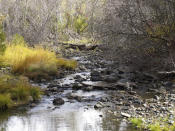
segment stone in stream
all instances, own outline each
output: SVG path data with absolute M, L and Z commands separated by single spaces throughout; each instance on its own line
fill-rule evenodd
M 99 109 L 105 107 L 104 103 L 100 102 L 99 102 L 95 104 L 94 107 L 95 109 Z
M 74 83 L 72 87 L 72 89 L 77 90 L 81 89 L 83 86 L 82 84 L 78 83 Z
M 125 117 L 130 118 L 131 116 L 132 115 L 122 112 L 121 111 L 121 115 Z
M 79 96 L 73 93 L 69 93 L 66 95 L 68 99 L 74 99 L 78 101 L 79 102 L 83 101 L 82 100 L 82 96 Z
M 56 105 L 63 105 L 65 103 L 63 99 L 61 98 L 56 98 L 53 100 L 53 104 Z
M 96 71 L 92 71 L 91 74 L 91 81 L 101 81 L 102 79 L 100 72 Z
M 86 86 L 88 87 L 84 87 L 83 90 L 86 91 L 92 91 L 93 90 L 93 86 Z
M 101 90 L 108 89 L 115 89 L 115 85 L 113 85 L 113 84 L 101 81 L 95 82 L 89 81 L 85 81 L 81 83 L 85 86 L 92 86 L 94 90 L 95 89 Z
M 104 77 L 104 81 L 109 83 L 113 83 L 118 81 L 121 77 L 120 77 L 113 75 L 107 75 Z

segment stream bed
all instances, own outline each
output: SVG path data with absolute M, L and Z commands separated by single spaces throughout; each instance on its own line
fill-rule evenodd
M 86 71 L 87 72 L 81 72 L 69 75 L 61 79 L 56 79 L 51 82 L 58 84 L 65 88 L 56 88 L 56 93 L 51 91 L 52 94 L 47 95 L 43 96 L 40 102 L 31 107 L 29 106 L 25 106 L 15 110 L 1 113 L 0 118 L 0 131 L 136 131 L 136 129 L 132 128 L 130 124 L 127 123 L 125 119 L 118 118 L 114 113 L 111 113 L 106 110 L 95 109 L 94 106 L 99 100 L 108 95 L 109 95 L 106 90 L 93 90 L 89 91 L 79 90 L 74 90 L 69 86 L 76 82 L 74 78 L 79 75 L 81 79 L 84 79 L 86 84 L 95 84 L 90 81 L 90 72 Z M 53 104 L 53 100 L 58 97 L 64 100 L 64 104 L 57 106 Z M 67 95 L 72 93 L 76 96 L 78 96 L 83 99 L 81 101 L 73 99 L 68 99 Z M 55 89 L 55 87 L 48 88 L 49 83 L 45 84 L 38 85 L 42 88 Z M 83 63 L 87 63 L 78 59 L 82 58 L 81 57 L 75 58 Z M 101 84 L 97 86 L 102 86 Z

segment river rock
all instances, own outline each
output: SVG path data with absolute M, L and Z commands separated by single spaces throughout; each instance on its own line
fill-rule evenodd
M 68 99 L 74 99 L 78 101 L 79 102 L 83 101 L 82 100 L 82 96 L 79 96 L 73 93 L 69 93 L 66 95 Z
M 121 112 L 121 115 L 125 117 L 130 118 L 131 116 L 131 115 L 127 113 Z
M 74 83 L 72 87 L 72 89 L 77 90 L 81 89 L 83 86 L 82 84 L 78 83 Z
M 53 104 L 56 105 L 63 105 L 65 103 L 63 99 L 61 98 L 56 98 L 53 100 Z
M 120 79 L 115 76 L 111 75 L 107 75 L 106 77 L 105 75 L 104 81 L 109 83 L 113 83 L 117 81 L 119 80 L 117 79 Z
M 102 79 L 100 72 L 96 71 L 92 71 L 91 74 L 91 79 L 90 77 L 91 81 L 101 81 Z
M 104 107 L 105 105 L 101 102 L 99 102 L 95 104 L 94 107 L 95 109 L 99 109 Z
M 88 87 L 84 87 L 83 90 L 88 91 L 92 91 L 93 90 L 93 86 L 86 86 Z

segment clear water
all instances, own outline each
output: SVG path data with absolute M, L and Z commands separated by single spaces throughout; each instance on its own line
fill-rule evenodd
M 64 105 L 56 107 L 52 105 L 52 99 L 54 98 L 44 97 L 41 101 L 36 107 L 27 109 L 28 110 L 23 111 L 23 109 L 11 112 L 1 113 L 0 118 L 0 131 L 135 131 L 124 121 L 117 121 L 115 116 L 105 112 L 97 110 L 95 110 L 92 106 L 95 102 L 90 104 L 88 103 L 72 102 L 74 103 L 66 102 Z M 101 95 L 100 92 L 91 92 L 89 95 L 87 92 L 83 94 L 83 92 L 79 92 L 76 94 L 80 94 L 84 96 L 88 96 L 96 94 L 97 97 Z

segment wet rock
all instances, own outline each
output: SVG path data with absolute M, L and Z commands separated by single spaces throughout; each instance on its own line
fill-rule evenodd
M 69 93 L 66 95 L 68 99 L 74 99 L 78 101 L 79 102 L 81 102 L 83 100 L 82 97 L 83 96 L 79 96 L 73 93 Z
M 99 117 L 103 117 L 103 115 L 99 115 Z
M 124 90 L 126 90 L 130 88 L 130 86 L 128 82 L 124 83 L 120 82 L 117 82 L 115 85 L 117 89 Z
M 162 84 L 167 87 L 169 87 L 173 86 L 174 83 L 169 81 L 165 82 Z
M 29 101 L 32 102 L 34 101 L 32 96 L 29 96 Z
M 158 72 L 158 76 L 161 78 L 174 78 L 175 76 L 175 71 L 165 72 L 167 71 L 160 71 L 162 72 Z
M 127 113 L 121 112 L 121 115 L 125 117 L 130 118 L 131 116 L 131 115 Z
M 78 68 L 82 71 L 86 71 L 88 69 L 83 65 Z
M 120 69 L 118 69 L 118 73 L 120 74 L 124 74 L 124 71 Z
M 91 73 L 91 77 L 90 80 L 93 81 L 101 81 L 102 79 L 100 72 L 96 71 L 92 71 Z
M 129 94 L 134 95 L 137 93 L 134 91 L 128 91 Z
M 56 105 L 63 105 L 65 103 L 63 99 L 61 98 L 56 98 L 53 100 L 53 104 Z
M 33 103 L 29 106 L 31 107 L 35 107 L 36 105 L 37 104 Z
M 99 102 L 95 104 L 94 107 L 95 109 L 99 109 L 104 107 L 105 105 L 101 102 Z
M 114 86 L 113 84 L 101 81 L 95 82 L 89 81 L 85 81 L 81 83 L 85 86 L 93 86 L 94 89 L 101 90 L 112 89 L 112 90 L 117 88 L 115 88 L 115 84 Z
M 158 80 L 158 79 L 155 75 L 148 73 L 143 73 L 144 76 L 149 80 Z
M 117 77 L 112 75 L 107 75 L 109 76 L 105 76 L 104 81 L 109 83 L 113 83 L 118 81 L 120 79 L 118 78 Z
M 72 89 L 77 90 L 81 89 L 83 86 L 82 84 L 78 83 L 74 83 L 72 87 Z
M 99 101 L 103 102 L 107 102 L 109 100 L 106 98 L 101 98 L 101 100 Z
M 103 108 L 103 106 L 97 103 L 98 104 L 94 105 L 95 110 L 96 109 Z
M 93 90 L 93 86 L 86 86 L 88 87 L 84 87 L 83 90 L 86 91 L 92 91 Z

